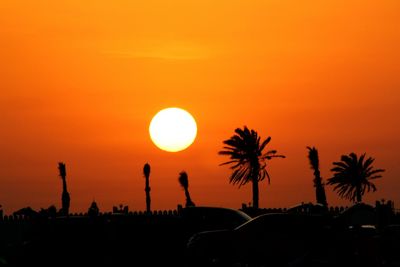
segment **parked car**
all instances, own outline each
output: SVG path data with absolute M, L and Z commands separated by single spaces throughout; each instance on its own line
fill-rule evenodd
M 152 243 L 152 247 L 157 246 L 159 253 L 168 258 L 179 256 L 175 261 L 174 266 L 181 266 L 186 260 L 186 245 L 189 239 L 193 234 L 204 231 L 228 229 L 232 230 L 246 222 L 250 221 L 251 217 L 239 210 L 227 208 L 215 207 L 195 206 L 197 207 L 187 207 L 179 211 L 179 217 L 173 218 L 169 223 L 163 222 L 157 229 L 156 240 L 158 241 Z
M 383 266 L 400 266 L 400 224 L 392 224 L 384 227 L 381 231 L 380 247 L 382 259 L 385 265 Z
M 251 217 L 245 213 L 239 210 L 227 208 L 215 207 L 200 207 L 191 207 L 183 208 L 180 214 L 181 214 L 182 223 L 191 231 L 194 233 L 202 231 L 211 230 L 233 229 L 241 225 L 246 222 L 251 220 Z
M 251 220 L 251 217 L 242 211 L 228 208 L 216 207 L 197 206 L 195 207 L 191 207 L 183 208 L 180 212 L 179 220 L 176 225 L 178 229 L 174 230 L 177 234 L 174 242 L 178 243 L 177 246 L 181 248 L 182 251 L 185 251 L 187 242 L 192 235 L 196 233 L 206 231 L 227 229 L 232 230 L 241 225 Z
M 317 215 L 308 215 L 300 214 L 281 213 L 277 214 L 267 214 L 261 215 L 247 222 L 232 230 L 207 231 L 195 234 L 189 241 L 187 245 L 190 266 L 287 266 L 291 264 L 295 266 L 306 259 L 313 249 L 321 245 L 321 241 L 326 240 L 324 236 L 330 221 L 328 217 Z

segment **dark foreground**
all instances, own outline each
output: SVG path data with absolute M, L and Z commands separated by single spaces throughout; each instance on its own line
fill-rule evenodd
M 188 218 L 178 213 L 166 213 L 154 215 L 129 215 L 75 216 L 60 218 L 41 218 L 0 221 L 0 266 L 223 266 L 400 266 L 400 226 L 395 224 L 387 225 L 379 225 L 375 224 L 373 211 L 363 210 L 341 216 L 280 213 L 279 216 L 272 214 L 261 219 L 256 219 L 243 223 L 242 218 L 234 214 L 224 213 L 220 216 L 210 216 L 209 220 L 203 220 L 205 216 Z M 205 232 L 194 234 L 205 230 L 219 230 Z

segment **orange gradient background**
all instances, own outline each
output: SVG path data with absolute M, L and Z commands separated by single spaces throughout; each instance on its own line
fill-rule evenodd
M 238 208 L 251 200 L 251 185 L 239 189 L 228 183 L 229 168 L 217 166 L 227 158 L 216 155 L 222 147 L 222 141 L 230 137 L 236 127 L 248 126 L 257 130 L 262 137 L 272 136 L 270 146 L 288 157 L 270 161 L 271 186 L 263 182 L 260 186 L 260 207 L 285 207 L 304 201 L 314 201 L 313 174 L 309 168 L 306 146 L 315 146 L 319 149 L 323 179 L 330 178 L 331 163 L 347 152 L 366 153 L 376 158 L 375 167 L 386 169 L 383 179 L 376 181 L 378 192 L 366 196 L 365 200 L 370 203 L 382 198 L 400 203 L 400 167 L 399 163 L 400 137 L 400 54 L 399 50 L 400 36 L 399 1 L 338 0 L 332 1 L 280 1 L 274 0 L 252 1 L 177 0 L 161 1 L 20 1 L 2 0 L 0 5 L 0 203 L 7 214 L 28 205 L 36 209 L 54 204 L 59 208 L 61 201 L 61 181 L 58 176 L 57 161 L 64 161 L 67 165 L 67 179 L 72 211 L 85 211 L 94 198 L 102 210 L 110 210 L 112 206 L 122 203 L 134 210 L 145 210 L 143 166 L 148 161 L 151 166 L 152 209 L 174 209 L 178 203 L 184 203 L 184 194 L 177 181 L 179 172 L 188 171 L 191 196 L 196 204 L 222 206 Z M 159 150 L 150 140 L 148 127 L 152 117 L 160 110 L 172 106 L 184 108 L 197 119 L 198 135 L 193 145 L 185 151 L 173 154 Z M 339 199 L 327 186 L 328 204 L 339 205 L 350 203 Z

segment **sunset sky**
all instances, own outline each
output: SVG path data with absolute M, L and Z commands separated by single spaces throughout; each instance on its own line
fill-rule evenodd
M 178 183 L 179 171 L 188 171 L 191 197 L 196 204 L 238 208 L 251 201 L 251 185 L 238 188 L 228 183 L 229 167 L 218 165 L 227 159 L 216 154 L 222 147 L 222 142 L 233 134 L 234 129 L 245 125 L 256 130 L 264 138 L 271 135 L 270 149 L 276 149 L 288 158 L 271 160 L 269 167 L 272 184 L 260 183 L 260 207 L 287 207 L 303 201 L 314 201 L 313 174 L 309 167 L 306 146 L 316 146 L 320 154 L 322 176 L 325 180 L 331 176 L 332 162 L 339 160 L 342 154 L 365 152 L 376 159 L 374 167 L 387 169 L 382 179 L 376 181 L 378 191 L 364 198 L 369 204 L 378 199 L 392 199 L 400 208 L 400 0 L 371 1 L 367 0 L 297 1 L 267 0 L 212 0 L 80 1 L 76 0 L 34 1 L 1 0 L 0 8 L 0 203 L 7 214 L 26 206 L 36 209 L 52 205 L 61 206 L 61 180 L 58 176 L 57 163 L 64 160 L 67 167 L 67 180 L 72 212 L 86 211 L 92 200 L 96 200 L 101 210 L 111 210 L 113 205 L 124 204 L 135 210 L 145 210 L 143 166 L 147 161 L 151 166 L 150 182 L 153 209 L 172 209 L 185 202 L 184 193 Z M 151 119 L 159 110 L 171 106 L 184 108 L 195 117 L 198 127 L 198 135 L 192 146 L 182 152 L 170 153 L 158 149 L 151 141 L 148 130 Z M 349 205 L 348 201 L 340 200 L 331 187 L 327 187 L 328 204 Z

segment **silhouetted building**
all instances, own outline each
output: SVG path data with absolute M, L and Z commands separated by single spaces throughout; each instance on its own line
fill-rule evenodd
M 391 224 L 393 219 L 395 215 L 394 202 L 389 200 L 390 201 L 385 202 L 385 200 L 381 200 L 383 201 L 376 201 L 375 210 L 376 208 L 377 218 L 377 224 L 381 227 Z
M 96 202 L 94 201 L 93 201 L 90 206 L 88 210 L 88 216 L 92 217 L 100 215 L 99 214 L 99 209 Z
M 14 216 L 22 216 L 26 218 L 33 218 L 37 216 L 38 212 L 37 212 L 30 207 L 26 207 L 24 208 L 23 208 L 13 213 Z
M 356 204 L 348 208 L 339 214 L 337 218 L 337 222 L 340 224 L 349 226 L 354 225 L 375 225 L 376 223 L 376 213 L 375 208 L 371 206 L 363 203 L 356 203 Z
M 119 207 L 115 206 L 113 206 L 113 214 L 128 214 L 129 212 L 129 208 L 128 206 L 124 206 L 121 204 L 120 203 Z
M 55 218 L 57 215 L 57 208 L 53 205 L 52 205 L 46 209 L 42 208 L 40 209 L 39 214 L 41 217 L 48 218 Z M 60 212 L 61 214 L 61 209 Z

